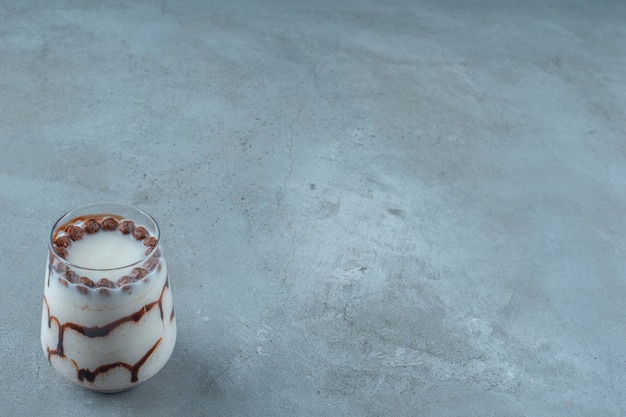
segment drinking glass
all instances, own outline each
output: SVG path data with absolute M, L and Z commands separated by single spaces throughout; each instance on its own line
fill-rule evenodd
M 97 203 L 71 210 L 56 221 L 50 233 L 41 322 L 41 341 L 43 350 L 49 362 L 60 375 L 81 386 L 100 392 L 115 392 L 127 390 L 152 377 L 165 365 L 172 353 L 176 340 L 176 320 L 166 264 L 157 223 L 150 215 L 135 207 L 116 203 Z

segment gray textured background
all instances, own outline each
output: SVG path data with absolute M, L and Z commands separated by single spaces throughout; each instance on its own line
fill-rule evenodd
M 533 416 L 626 416 L 626 220 L 626 3 L 619 1 L 281 1 L 86 1 L 0 1 L 0 205 L 2 288 L 0 295 L 0 412 L 7 416 Z M 102 199 L 134 204 L 152 214 L 160 222 L 177 309 L 179 340 L 171 360 L 155 378 L 122 395 L 102 395 L 86 391 L 56 376 L 40 348 L 39 328 L 47 238 L 51 225 L 64 211 Z

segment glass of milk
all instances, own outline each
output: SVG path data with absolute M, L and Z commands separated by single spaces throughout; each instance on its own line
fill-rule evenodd
M 170 284 L 158 225 L 152 217 L 138 208 L 116 203 L 97 203 L 75 209 L 63 215 L 54 225 L 50 234 L 41 322 L 41 342 L 45 355 L 55 370 L 65 378 L 79 385 L 99 392 L 115 392 L 127 390 L 152 377 L 165 365 L 172 353 L 176 340 L 176 321 Z

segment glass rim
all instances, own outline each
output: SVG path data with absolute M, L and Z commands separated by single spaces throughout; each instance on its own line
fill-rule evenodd
M 50 251 L 55 254 L 59 261 L 69 267 L 86 271 L 97 271 L 101 272 L 122 270 L 127 269 L 144 262 L 151 257 L 156 250 L 160 247 L 160 227 L 154 218 L 145 211 L 137 207 L 128 204 L 104 201 L 105 202 L 93 203 L 77 207 L 66 212 L 59 217 L 52 226 L 48 240 L 48 246 Z M 70 213 L 106 205 L 120 207 L 128 210 L 135 211 L 144 216 L 154 223 L 155 229 L 155 236 L 157 239 L 157 243 L 154 249 L 140 259 L 129 264 L 112 268 L 99 268 L 85 267 L 71 262 L 61 256 L 55 249 L 52 239 L 62 220 Z M 92 215 L 111 215 L 120 216 L 120 214 L 109 212 L 93 212 Z M 68 217 L 67 221 L 73 220 Z

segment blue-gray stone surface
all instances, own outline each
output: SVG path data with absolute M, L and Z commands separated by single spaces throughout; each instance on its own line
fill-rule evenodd
M 0 295 L 0 414 L 7 416 L 585 416 L 624 417 L 626 408 L 626 3 L 618 1 L 389 0 L 288 2 L 282 1 L 43 1 L 2 2 L 0 9 L 0 219 L 3 286 Z M 161 226 L 179 326 L 178 344 L 168 364 L 152 379 L 123 394 L 105 395 L 89 392 L 59 377 L 48 363 L 38 340 L 48 233 L 55 220 L 70 209 L 100 200 L 133 204 L 152 214 Z

